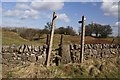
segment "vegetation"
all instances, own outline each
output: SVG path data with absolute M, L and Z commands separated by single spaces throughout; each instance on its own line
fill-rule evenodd
M 61 27 L 55 30 L 55 33 L 58 34 L 70 35 L 74 35 L 72 36 L 76 35 L 76 33 L 73 29 L 72 27 L 68 26 L 66 27 L 68 28 Z
M 85 62 L 80 64 L 76 63 L 65 64 L 65 65 L 62 64 L 58 66 L 48 66 L 50 67 L 39 66 L 38 64 L 34 63 L 28 64 L 30 65 L 25 65 L 17 66 L 14 68 L 4 72 L 3 74 L 3 78 L 5 77 L 12 78 L 10 77 L 15 78 L 77 78 L 75 79 L 80 78 L 103 78 L 107 79 L 112 78 L 118 78 L 119 75 L 117 74 L 119 73 L 118 68 L 117 58 L 111 59 L 104 59 L 106 60 L 100 59 L 101 60 L 97 59 L 90 59 L 89 61 L 85 61 Z
M 99 37 L 104 38 L 108 37 L 111 33 L 112 35 L 112 29 L 110 25 L 103 25 L 94 23 L 93 25 L 93 23 L 91 24 L 86 25 L 86 29 L 85 32 L 86 36 L 92 36 L 92 34 L 95 34 L 95 37 Z
M 29 64 L 31 65 L 24 66 L 26 65 L 17 66 L 13 69 L 7 70 L 7 71 L 3 69 L 4 70 L 3 77 L 14 78 L 87 78 L 85 77 L 94 78 L 116 78 L 118 77 L 117 72 L 118 62 L 116 61 L 117 59 L 96 60 L 95 58 L 95 60 L 91 60 L 84 62 L 86 63 L 80 64 L 69 64 L 57 66 L 51 66 L 47 68 L 47 67 L 42 66 L 42 67 L 36 64 L 32 63 Z M 38 29 L 18 28 L 3 28 L 2 33 L 2 45 L 9 45 L 14 44 L 18 45 L 25 44 L 31 45 L 31 44 L 35 45 L 39 45 L 47 43 L 46 42 L 46 34 L 49 34 L 50 30 L 50 28 L 46 27 L 42 30 Z M 76 35 L 76 33 L 72 27 L 68 26 L 67 28 L 61 27 L 55 30 L 54 40 L 53 45 L 53 47 L 57 47 L 54 45 L 58 45 L 60 41 L 60 34 L 64 34 L 63 43 L 65 44 L 76 43 L 80 43 L 80 36 L 78 35 Z M 90 35 L 85 37 L 85 43 L 88 44 L 103 43 L 118 43 L 118 41 L 120 38 L 114 38 L 114 42 L 112 37 L 104 38 L 97 38 L 98 37 L 106 37 L 106 35 L 102 35 L 102 33 L 106 33 L 107 30 L 109 32 L 110 29 L 106 29 L 105 27 L 106 30 L 100 33 L 96 33 L 95 32 L 95 31 L 90 34 L 90 33 L 86 33 L 86 34 Z M 89 30 L 93 30 L 90 26 L 86 28 L 90 32 L 92 32 Z M 96 39 L 95 37 L 92 37 L 92 33 L 96 34 Z M 107 37 L 109 35 L 110 33 L 107 33 Z
M 2 45 L 10 45 L 14 44 L 18 45 L 27 44 L 32 45 L 30 44 L 37 45 L 41 45 L 46 43 L 46 39 L 47 35 L 45 34 L 41 35 L 39 39 L 40 40 L 33 40 L 31 41 L 20 36 L 18 33 L 10 31 L 7 31 L 3 29 L 2 32 Z M 120 39 L 120 38 L 112 38 L 113 37 L 105 38 L 96 38 L 88 36 L 86 36 L 85 39 L 85 44 L 89 44 L 102 43 L 113 43 L 111 42 L 115 43 L 119 43 L 118 42 Z M 64 44 L 77 43 L 79 44 L 80 42 L 80 36 L 76 35 L 77 36 L 65 35 L 64 34 L 63 41 Z M 54 45 L 52 46 L 57 45 L 60 43 L 60 34 L 55 34 L 54 37 L 53 43 Z M 112 40 L 114 39 L 114 41 Z

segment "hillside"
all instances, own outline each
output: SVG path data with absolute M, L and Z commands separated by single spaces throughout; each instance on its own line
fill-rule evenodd
M 92 78 L 117 78 L 119 77 L 118 72 L 118 63 L 119 65 L 118 57 L 108 58 L 104 58 L 100 59 L 98 58 L 94 58 L 87 60 L 83 63 L 80 64 L 76 63 L 61 64 L 58 66 L 53 65 L 49 67 L 41 66 L 39 62 L 32 60 L 35 62 L 25 62 L 21 60 L 28 56 L 28 52 L 22 53 L 22 52 L 19 54 L 20 53 L 16 52 L 17 56 L 16 57 L 14 52 L 9 53 L 7 52 L 4 53 L 3 54 L 4 58 L 2 58 L 3 63 L 2 67 L 3 72 L 2 73 L 3 78 L 87 78 L 85 77 Z M 34 41 L 30 41 L 25 39 L 21 37 L 17 33 L 8 31 L 2 31 L 2 45 L 10 45 L 14 44 L 18 45 L 27 44 L 31 45 L 31 44 L 36 46 L 39 45 L 45 44 L 46 40 L 46 35 L 42 35 L 40 38 L 40 40 Z M 96 38 L 88 36 L 86 36 L 85 39 L 86 39 L 85 42 L 87 44 L 104 43 L 111 43 L 113 39 L 114 38 Z M 80 36 L 76 36 L 64 35 L 64 37 L 63 44 L 78 43 L 80 43 Z M 60 36 L 59 34 L 55 34 L 54 39 L 54 44 L 53 46 L 56 50 L 56 46 L 57 48 L 60 41 Z M 118 38 L 115 38 L 114 44 L 118 42 Z M 66 52 L 63 53 L 71 52 L 65 49 L 68 47 L 66 47 L 64 48 Z M 55 50 L 51 51 L 56 54 L 59 51 L 53 51 Z M 10 54 L 13 57 L 7 58 L 10 56 L 6 56 Z M 118 50 L 113 48 L 109 50 Z M 31 59 L 34 59 L 36 57 L 31 57 Z M 20 54 L 23 54 L 26 55 L 24 56 L 22 56 Z M 40 56 L 40 61 L 42 60 Z M 13 62 L 13 64 L 9 64 Z M 13 53 L 14 57 L 12 55 Z M 14 60 L 11 59 L 13 58 Z M 17 47 L 16 49 L 18 49 Z M 15 61 L 16 59 L 16 63 Z M 30 56 L 29 57 L 30 59 Z M 23 63 L 20 63 L 21 62 Z
M 41 40 L 31 41 L 27 40 L 19 36 L 20 35 L 14 32 L 6 31 L 2 31 L 2 45 L 9 45 L 16 44 L 17 45 L 26 44 L 39 45 L 47 43 L 46 42 L 46 36 L 48 35 L 42 35 L 40 39 Z M 103 43 L 112 43 L 113 40 L 113 38 L 96 38 L 88 36 L 86 36 L 85 39 L 85 43 L 88 44 Z M 65 44 L 76 43 L 80 43 L 80 36 L 76 36 L 64 35 L 63 42 Z M 54 45 L 59 44 L 60 40 L 60 35 L 59 34 L 55 34 L 54 37 Z M 113 43 L 118 43 L 118 38 L 115 38 L 114 42 Z

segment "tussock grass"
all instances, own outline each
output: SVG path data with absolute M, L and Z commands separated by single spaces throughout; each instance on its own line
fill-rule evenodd
M 21 66 L 18 66 L 13 69 L 10 70 L 5 72 L 4 76 L 6 77 L 19 78 L 117 78 L 119 77 L 118 74 L 119 73 L 118 70 L 119 67 L 116 66 L 119 64 L 115 64 L 117 59 L 113 58 L 114 59 L 108 59 L 102 60 L 94 59 L 94 60 L 92 59 L 88 61 L 84 61 L 86 62 L 79 64 L 81 63 L 71 63 L 63 65 L 64 64 L 62 64 L 58 66 L 51 66 L 47 67 L 43 66 L 39 66 L 39 65 L 34 63 L 30 63 L 30 65 L 24 66 L 25 65 Z

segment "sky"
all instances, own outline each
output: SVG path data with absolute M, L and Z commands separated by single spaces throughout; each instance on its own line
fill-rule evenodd
M 0 6 L 0 13 L 2 13 L 2 16 L 1 14 L 0 18 L 2 22 L 0 23 L 2 27 L 7 27 L 5 26 L 12 27 L 23 27 L 32 28 L 43 29 L 46 23 L 52 21 L 52 16 L 54 11 L 56 11 L 57 17 L 56 24 L 56 28 L 63 27 L 72 26 L 77 32 L 78 30 L 78 28 L 82 25 L 77 22 L 81 20 L 83 15 L 86 16 L 86 25 L 91 23 L 92 22 L 98 23 L 101 24 L 111 25 L 111 26 L 113 30 L 113 35 L 116 36 L 118 35 L 118 26 L 120 23 L 118 19 L 118 2 L 82 2 L 37 2 L 33 1 L 31 2 L 2 2 Z

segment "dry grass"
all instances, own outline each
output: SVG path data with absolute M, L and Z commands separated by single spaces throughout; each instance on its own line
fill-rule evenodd
M 85 63 L 79 64 L 75 63 L 63 65 L 62 64 L 58 66 L 52 66 L 48 67 L 40 66 L 34 63 L 30 63 L 32 64 L 26 66 L 24 65 L 20 66 L 16 66 L 16 67 L 12 69 L 7 71 L 3 74 L 4 76 L 4 77 L 21 78 L 118 78 L 118 63 L 116 65 L 116 60 L 118 59 L 114 58 L 111 58 L 113 59 L 106 59 L 102 60 L 92 59 L 88 61 L 83 62 Z
M 45 44 L 46 43 L 46 39 L 47 35 L 42 35 L 40 40 L 34 41 L 30 41 L 23 38 L 18 35 L 17 33 L 13 32 L 6 31 L 2 31 L 2 45 L 7 45 L 16 44 L 17 45 L 26 44 L 41 45 Z M 112 43 L 113 38 L 93 38 L 95 37 L 86 36 L 85 39 L 85 43 L 88 44 L 105 43 Z M 80 41 L 80 36 L 76 36 L 64 35 L 63 40 L 63 44 L 78 43 L 79 45 Z M 53 43 L 54 45 L 52 46 L 55 46 L 59 44 L 60 42 L 60 35 L 59 34 L 55 34 L 54 37 Z M 119 39 L 120 38 L 114 38 L 115 39 L 113 43 L 118 43 Z

